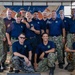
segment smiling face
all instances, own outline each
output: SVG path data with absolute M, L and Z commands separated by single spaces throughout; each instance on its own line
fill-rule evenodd
M 32 17 L 31 13 L 29 12 L 26 13 L 26 18 L 29 19 L 33 18 Z
M 11 18 L 12 16 L 12 10 L 8 9 L 7 12 L 7 17 Z
M 49 39 L 48 34 L 47 35 L 46 33 L 42 35 L 42 40 L 44 41 L 48 41 L 48 37 Z

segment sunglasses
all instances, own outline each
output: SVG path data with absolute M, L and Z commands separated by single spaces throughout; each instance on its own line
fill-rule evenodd
M 21 39 L 25 39 L 25 37 L 20 37 Z

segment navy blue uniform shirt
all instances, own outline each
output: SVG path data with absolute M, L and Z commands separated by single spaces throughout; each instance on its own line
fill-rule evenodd
M 19 23 L 14 22 L 12 23 L 11 23 L 9 28 L 7 29 L 7 33 L 8 33 L 12 36 L 10 37 L 18 38 L 18 36 L 22 33 L 24 33 L 26 28 L 25 24 L 21 22 L 22 23 L 17 24 Z
M 74 21 L 71 17 L 69 20 L 69 33 L 74 34 L 75 34 L 75 19 Z
M 74 51 L 75 49 L 75 41 L 72 46 L 73 48 Z
M 35 52 L 36 54 L 40 56 L 41 53 L 49 50 L 53 48 L 55 48 L 55 44 L 51 41 L 50 42 L 49 40 L 47 45 L 42 44 L 44 43 L 39 44 Z M 44 58 L 45 57 L 46 58 L 48 54 L 45 54 Z
M 17 41 L 13 43 L 12 48 L 13 52 L 17 52 L 23 55 L 28 56 L 28 52 L 32 50 L 32 49 L 28 41 L 25 41 L 23 45 L 20 44 L 19 41 Z
M 62 21 L 61 19 L 57 18 L 54 20 L 51 18 L 51 19 L 47 21 L 47 28 L 49 31 L 49 35 L 52 36 L 58 36 L 62 35 L 62 31 L 64 27 L 65 29 L 65 26 Z
M 30 21 L 32 22 L 28 22 L 30 26 L 30 28 L 27 28 L 26 27 L 25 34 L 27 38 L 33 37 L 37 35 L 34 31 L 31 30 L 31 27 L 35 26 L 34 27 L 35 29 L 40 31 L 40 27 L 39 24 L 35 23 L 35 21 Z
M 43 32 L 46 32 L 47 24 L 47 20 L 49 19 L 43 20 L 42 18 L 41 23 L 41 29 L 45 31 Z
M 63 21 L 64 23 L 66 32 L 68 33 L 69 29 L 69 18 L 68 17 L 64 17 Z
M 6 17 L 5 19 L 4 17 L 4 24 L 5 22 L 6 29 L 7 31 L 7 27 L 8 28 L 10 23 L 14 22 L 15 20 L 16 19 L 12 18 L 10 20 Z
M 41 20 L 37 19 L 32 19 L 34 27 L 36 30 L 40 30 L 41 32 Z

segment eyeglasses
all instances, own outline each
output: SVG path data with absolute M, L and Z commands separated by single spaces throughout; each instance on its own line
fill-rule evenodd
M 20 37 L 21 39 L 25 39 L 25 37 Z

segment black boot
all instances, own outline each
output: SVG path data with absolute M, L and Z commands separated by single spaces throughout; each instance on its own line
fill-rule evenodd
M 63 69 L 68 70 L 69 64 L 69 62 L 66 67 Z
M 63 69 L 63 63 L 59 63 L 59 68 L 62 69 Z
M 15 73 L 19 73 L 20 71 L 19 70 L 15 70 Z
M 49 75 L 54 75 L 54 71 L 55 67 L 51 67 L 50 70 Z
M 3 67 L 4 66 L 0 65 L 0 72 L 3 72 Z
M 6 69 L 5 63 L 2 63 L 3 69 L 3 70 L 7 70 Z
M 13 67 L 10 67 L 9 72 L 13 72 Z

